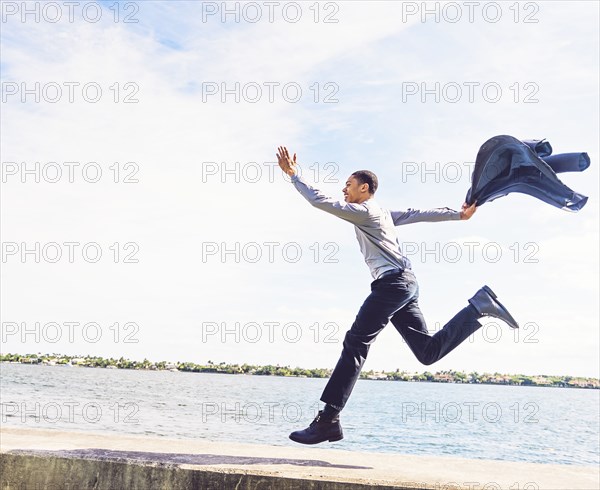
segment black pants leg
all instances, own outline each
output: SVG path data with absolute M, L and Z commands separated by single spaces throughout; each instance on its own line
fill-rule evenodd
M 346 403 L 358 378 L 367 356 L 370 346 L 390 319 L 401 334 L 419 361 L 425 364 L 430 364 L 440 359 L 463 341 L 481 326 L 477 320 L 479 316 L 476 310 L 470 305 L 462 310 L 439 332 L 432 336 L 428 335 L 425 322 L 418 306 L 418 284 L 411 270 L 407 269 L 401 274 L 390 275 L 372 282 L 371 292 L 362 305 L 350 330 L 345 335 L 342 353 L 321 397 L 321 401 L 342 409 Z
M 391 321 L 403 337 L 411 350 L 420 362 L 426 365 L 430 365 L 444 357 L 477 330 L 482 326 L 477 320 L 480 316 L 473 306 L 469 305 L 460 311 L 439 331 L 432 336 L 428 334 L 425 322 L 418 305 L 418 300 L 414 299 L 392 317 Z

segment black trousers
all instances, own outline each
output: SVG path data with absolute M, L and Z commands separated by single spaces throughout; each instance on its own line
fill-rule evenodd
M 477 320 L 480 316 L 475 308 L 470 304 L 459 312 L 438 332 L 432 336 L 428 334 L 425 320 L 418 305 L 418 285 L 412 270 L 406 269 L 400 273 L 388 275 L 372 282 L 371 292 L 362 305 L 350 330 L 346 333 L 341 356 L 321 396 L 321 401 L 342 409 L 345 405 L 357 380 L 368 353 L 370 346 L 390 320 L 406 342 L 413 353 L 422 364 L 429 365 L 442 358 L 482 326 Z

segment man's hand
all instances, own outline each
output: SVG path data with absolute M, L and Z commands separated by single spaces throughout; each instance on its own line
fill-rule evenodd
M 283 172 L 290 176 L 296 175 L 296 155 L 294 152 L 293 159 L 289 157 L 289 153 L 286 147 L 282 147 L 280 146 L 277 153 L 278 163 Z
M 462 220 L 466 220 L 470 219 L 473 214 L 475 213 L 476 209 L 476 202 L 474 202 L 470 207 L 465 201 L 462 206 L 460 213 L 460 219 Z

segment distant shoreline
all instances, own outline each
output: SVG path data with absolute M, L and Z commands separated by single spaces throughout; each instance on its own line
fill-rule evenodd
M 331 369 L 309 369 L 270 365 L 262 366 L 243 364 L 242 365 L 221 363 L 215 364 L 211 361 L 204 365 L 187 362 L 173 362 L 165 361 L 153 362 L 146 359 L 142 361 L 132 361 L 122 357 L 118 359 L 111 358 L 107 359 L 96 356 L 74 356 L 55 354 L 21 354 L 0 354 L 0 363 L 81 367 L 119 369 L 228 374 L 234 374 L 291 377 L 326 378 L 331 375 Z M 468 373 L 452 370 L 433 373 L 426 371 L 422 373 L 401 371 L 398 369 L 392 372 L 374 371 L 361 371 L 360 379 L 388 381 L 427 382 L 448 383 L 523 386 L 535 386 L 569 388 L 600 389 L 600 379 L 587 377 L 538 375 L 533 376 L 517 374 L 483 373 L 472 372 Z

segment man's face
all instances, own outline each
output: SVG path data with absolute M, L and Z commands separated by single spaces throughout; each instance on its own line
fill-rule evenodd
M 346 184 L 342 191 L 344 195 L 345 202 L 350 203 L 358 203 L 362 202 L 370 197 L 368 192 L 369 184 L 360 184 L 358 180 L 354 177 L 350 176 L 346 182 Z

